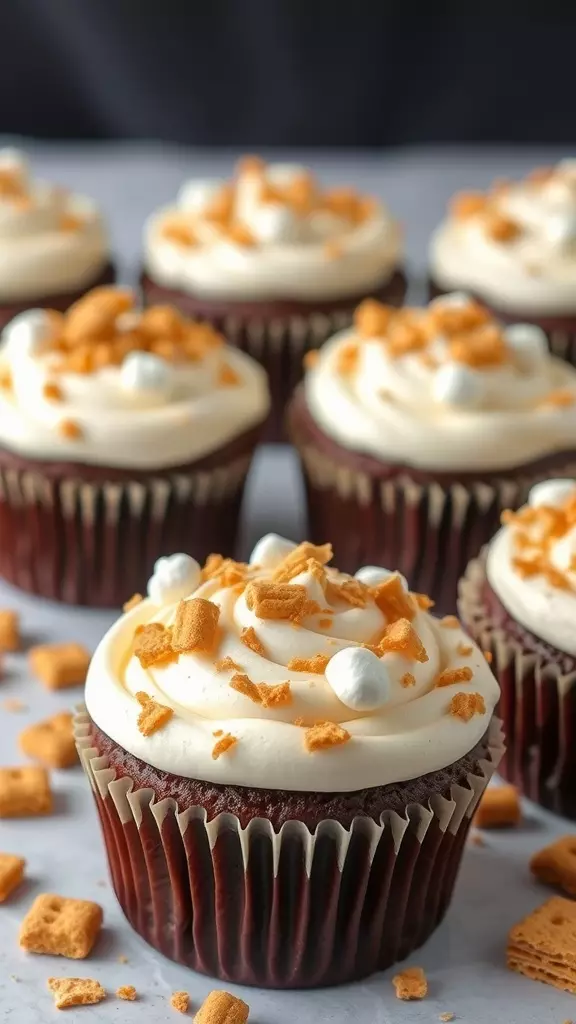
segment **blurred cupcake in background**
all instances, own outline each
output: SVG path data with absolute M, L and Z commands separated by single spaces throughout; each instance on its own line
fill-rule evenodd
M 322 348 L 289 408 L 289 432 L 299 452 L 307 487 L 311 539 L 331 535 L 336 559 L 346 572 L 366 563 L 397 565 L 414 589 L 432 595 L 442 612 L 455 609 L 457 581 L 468 561 L 497 530 L 502 509 L 522 505 L 533 482 L 551 476 L 573 476 L 576 465 L 576 369 L 550 355 L 542 332 L 531 324 L 501 327 L 481 305 L 456 293 L 433 301 L 427 308 L 394 310 L 368 300 L 357 309 L 353 329 L 339 333 Z
M 496 182 L 488 192 L 461 192 L 453 198 L 446 218 L 431 239 L 429 258 L 431 296 L 461 288 L 477 297 L 501 320 L 509 323 L 524 321 L 538 325 L 544 330 L 553 353 L 576 365 L 576 159 L 565 159 L 554 167 L 537 169 L 523 180 L 514 183 Z
M 281 438 L 283 409 L 289 395 L 301 376 L 303 353 L 320 346 L 333 332 L 351 323 L 353 309 L 363 297 L 374 296 L 394 306 L 402 303 L 405 292 L 401 230 L 384 205 L 374 197 L 361 194 L 351 186 L 323 189 L 310 171 L 300 165 L 268 164 L 255 156 L 241 159 L 232 180 L 189 181 L 182 187 L 176 203 L 153 213 L 145 228 L 145 265 L 142 282 L 145 303 L 171 302 L 191 317 L 213 323 L 231 343 L 247 351 L 263 365 L 269 374 L 273 406 L 270 433 L 273 440 Z
M 25 155 L 16 149 L 0 149 L 0 327 L 4 326 L 13 316 L 31 307 L 48 307 L 64 311 L 86 291 L 97 285 L 111 283 L 115 278 L 115 270 L 111 261 L 108 238 L 101 215 L 91 199 L 70 192 L 62 187 L 32 178 Z
M 227 346 L 211 326 L 191 323 L 171 307 L 151 307 L 144 312 L 134 309 L 135 295 L 128 289 L 103 287 L 90 292 L 64 315 L 51 310 L 31 310 L 14 319 L 4 330 L 0 359 L 0 575 L 21 588 L 43 596 L 86 605 L 113 606 L 143 587 L 157 558 L 184 545 L 199 558 L 224 545 L 232 551 L 246 474 L 270 405 L 264 370 L 242 352 Z

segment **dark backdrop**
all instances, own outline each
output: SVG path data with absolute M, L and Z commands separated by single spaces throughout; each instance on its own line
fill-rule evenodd
M 0 0 L 0 131 L 54 138 L 155 138 L 198 145 L 263 146 L 304 145 L 377 147 L 409 143 L 486 141 L 570 143 L 576 141 L 576 18 L 508 18 L 493 4 L 482 17 L 462 16 L 462 3 L 426 5 L 427 14 L 406 16 L 407 4 L 360 0 L 117 0 Z

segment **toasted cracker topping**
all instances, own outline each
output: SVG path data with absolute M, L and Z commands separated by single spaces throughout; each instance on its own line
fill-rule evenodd
M 276 568 L 273 574 L 273 580 L 277 583 L 283 583 L 288 582 L 296 576 L 309 569 L 310 559 L 322 566 L 327 564 L 333 558 L 332 544 L 315 545 L 309 542 L 303 542 L 287 555 Z
M 304 368 L 308 370 L 314 368 L 318 364 L 320 357 L 320 352 L 316 349 L 312 349 L 305 353 L 303 358 L 303 362 Z
M 548 393 L 536 408 L 546 408 L 551 406 L 561 408 L 572 406 L 576 401 L 576 391 L 568 389 L 558 389 Z
M 47 381 L 44 385 L 42 391 L 44 397 L 50 401 L 61 402 L 63 399 L 63 394 L 62 389 L 58 383 L 51 381 Z
M 351 738 L 350 733 L 340 725 L 332 722 L 323 722 L 306 729 L 304 740 L 306 748 L 311 753 L 347 743 Z
M 427 611 L 434 607 L 435 603 L 428 595 L 420 593 L 412 592 L 411 595 L 420 610 Z
M 229 655 L 219 660 L 214 663 L 214 666 L 217 672 L 228 671 L 241 671 L 241 666 L 236 663 Z
M 416 609 L 410 595 L 406 593 L 399 575 L 394 574 L 375 587 L 372 592 L 375 603 L 387 620 L 389 625 L 400 619 L 406 619 L 410 621 L 415 617 Z
M 305 611 L 308 601 L 306 589 L 302 585 L 292 584 L 282 584 L 259 580 L 254 580 L 249 583 L 245 591 L 247 607 L 259 618 L 264 619 L 284 620 L 288 619 L 296 621 L 301 618 Z
M 381 337 L 386 333 L 392 314 L 392 308 L 381 303 L 373 299 L 365 299 L 356 309 L 354 316 L 354 324 L 357 331 L 361 338 Z
M 440 621 L 440 625 L 445 628 L 457 629 L 461 626 L 459 619 L 454 615 L 445 615 Z
M 574 569 L 570 565 L 567 571 L 562 571 L 552 564 L 551 559 L 552 546 L 576 526 L 576 492 L 570 495 L 558 506 L 525 506 L 516 512 L 506 510 L 501 517 L 502 522 L 512 528 L 512 538 L 513 550 L 512 565 L 516 573 L 522 578 L 528 578 L 539 575 L 544 577 L 550 585 L 561 590 L 574 590 L 568 572 Z
M 403 687 L 407 687 L 415 685 L 416 681 L 415 676 L 411 673 L 407 672 L 400 678 L 400 682 Z
M 227 733 L 215 744 L 212 750 L 212 757 L 215 761 L 222 755 L 232 748 L 238 741 L 237 738 L 229 733 Z
M 457 653 L 461 656 L 466 657 L 470 656 L 473 652 L 473 647 L 470 645 L 464 643 L 460 643 L 457 648 Z
M 72 419 L 67 418 L 60 421 L 58 425 L 58 431 L 61 435 L 63 437 L 69 440 L 80 440 L 83 436 L 83 431 L 78 422 Z
M 403 1000 L 418 1000 L 423 999 L 427 995 L 428 987 L 426 976 L 422 968 L 418 967 L 408 967 L 392 978 L 392 983 L 396 991 L 397 998 Z
M 286 706 L 292 704 L 292 695 L 289 681 L 278 684 L 255 683 L 251 681 L 247 675 L 242 673 L 237 673 L 232 678 L 229 684 L 231 688 L 243 694 L 255 703 L 259 704 L 266 708 Z
M 328 584 L 326 592 L 329 600 L 340 600 L 345 602 L 354 607 L 362 608 L 366 607 L 370 594 L 370 589 L 363 583 L 359 580 L 352 578 L 339 582 L 330 580 Z
M 426 650 L 418 634 L 407 618 L 401 618 L 387 626 L 379 646 L 382 654 L 393 652 L 397 652 L 407 659 L 423 663 L 429 660 Z
M 466 722 L 470 720 L 475 714 L 484 714 L 486 711 L 485 701 L 481 694 L 476 692 L 472 693 L 463 691 L 454 695 L 450 701 L 449 710 L 449 714 Z
M 435 681 L 435 687 L 442 687 L 454 684 L 460 682 L 469 682 L 473 677 L 473 672 L 471 668 L 467 666 L 456 668 L 443 670 L 437 677 Z
M 243 644 L 257 654 L 263 657 L 267 656 L 264 646 L 257 635 L 255 629 L 252 627 L 244 627 L 240 633 L 240 639 Z
M 142 709 L 138 716 L 137 725 L 139 730 L 144 736 L 148 736 L 162 728 L 173 716 L 173 709 L 163 705 L 157 702 L 143 691 L 137 691 L 136 697 Z
M 496 241 L 504 243 L 511 242 L 518 238 L 522 233 L 522 228 L 518 221 L 509 216 L 494 211 L 487 215 L 485 221 L 484 226 L 486 234 L 491 238 Z
M 457 220 L 464 220 L 478 215 L 484 213 L 487 203 L 487 197 L 481 192 L 473 192 L 460 192 L 454 195 L 450 202 L 450 212 Z
M 172 649 L 178 653 L 209 653 L 214 649 L 218 635 L 219 607 L 212 602 L 203 598 L 193 598 L 186 600 L 181 600 L 178 605 L 172 635 Z
M 123 608 L 123 612 L 127 613 L 140 604 L 143 600 L 143 596 L 139 593 L 135 593 L 131 598 L 124 603 Z
M 138 628 L 136 632 L 134 646 L 134 654 L 139 660 L 143 668 L 147 668 L 153 665 L 167 664 L 177 659 L 172 646 L 172 632 L 160 623 L 152 622 Z
M 360 351 L 359 345 L 356 341 L 351 340 L 339 348 L 336 353 L 335 360 L 335 368 L 337 372 L 343 376 L 349 376 L 354 373 L 357 369 Z
M 239 373 L 228 363 L 224 362 L 221 366 L 218 375 L 218 383 L 223 387 L 230 387 L 237 386 L 242 383 L 242 379 Z
M 291 659 L 286 667 L 290 670 L 301 672 L 307 672 L 315 674 L 323 674 L 330 659 L 324 655 L 318 654 L 310 658 L 302 658 L 296 657 Z

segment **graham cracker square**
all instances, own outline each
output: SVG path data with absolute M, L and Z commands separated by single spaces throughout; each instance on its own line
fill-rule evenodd
M 61 712 L 50 718 L 28 727 L 19 734 L 19 746 L 23 753 L 51 768 L 65 768 L 77 763 L 77 752 L 72 727 L 73 715 L 68 712 Z
M 479 828 L 507 827 L 519 824 L 521 820 L 521 808 L 518 789 L 512 785 L 504 785 L 495 787 L 489 787 L 484 793 L 474 817 L 474 824 Z
M 82 1005 L 92 1005 L 100 1002 L 106 997 L 106 993 L 102 985 L 97 980 L 86 978 L 48 978 L 48 987 L 54 995 L 55 1007 L 61 1009 Z
M 530 868 L 534 875 L 541 881 L 547 884 L 558 886 L 572 896 L 576 896 L 576 835 L 569 835 L 563 837 L 536 853 L 530 861 Z
M 102 926 L 103 916 L 101 907 L 94 902 L 76 899 L 72 899 L 50 894 L 41 894 L 36 898 L 21 925 L 19 940 L 21 948 L 33 953 L 59 955 L 74 959 L 82 959 L 88 956 L 93 947 Z
M 52 810 L 52 797 L 48 773 L 43 767 L 28 766 L 26 767 L 0 768 L 0 818 L 14 818 L 49 814 Z
M 21 643 L 19 619 L 19 614 L 15 611 L 8 609 L 2 609 L 0 612 L 0 651 L 17 651 L 21 648 Z
M 15 855 L 4 853 L 0 853 L 0 903 L 4 902 L 23 880 L 24 875 L 25 859 Z
M 66 643 L 41 645 L 31 648 L 29 655 L 29 661 L 31 670 L 48 690 L 56 690 L 84 683 L 90 661 L 90 654 L 84 646 L 78 643 Z
M 512 928 L 509 934 L 507 953 L 507 964 L 510 969 L 535 980 L 539 980 L 557 988 L 576 994 L 576 903 L 562 897 L 553 897 Z

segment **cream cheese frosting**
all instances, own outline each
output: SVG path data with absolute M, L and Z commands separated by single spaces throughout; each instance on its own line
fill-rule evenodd
M 338 334 L 325 344 L 309 366 L 304 384 L 307 407 L 322 431 L 344 448 L 388 461 L 429 470 L 499 470 L 515 468 L 549 454 L 576 448 L 576 369 L 549 354 L 544 333 L 534 325 L 518 324 L 503 328 L 481 306 L 460 292 L 432 301 L 427 308 L 395 311 L 369 299 L 358 307 L 353 328 Z
M 0 445 L 26 458 L 70 461 L 118 468 L 151 469 L 183 465 L 204 457 L 265 420 L 270 405 L 265 372 L 250 357 L 231 347 L 209 326 L 190 322 L 170 307 L 151 307 L 143 312 L 135 310 L 135 296 L 129 289 L 95 288 L 63 315 L 49 310 L 31 310 L 18 316 L 4 329 L 0 351 Z
M 32 179 L 24 153 L 11 149 L 0 149 L 0 302 L 21 302 L 82 289 L 95 281 L 109 260 L 109 244 L 103 220 L 94 202 L 85 196 L 74 194 L 44 181 Z
M 95 724 L 129 752 L 163 771 L 212 782 L 297 791 L 347 792 L 406 780 L 446 767 L 468 753 L 486 733 L 500 690 L 482 653 L 463 632 L 456 618 L 434 619 L 423 596 L 409 594 L 401 577 L 384 569 L 370 566 L 369 585 L 329 567 L 331 546 L 298 545 L 271 535 L 261 541 L 247 566 L 211 555 L 203 570 L 188 556 L 176 555 L 157 564 L 147 598 L 128 611 L 104 637 L 93 658 L 86 685 L 86 707 Z
M 429 257 L 431 273 L 435 284 L 446 290 L 467 288 L 502 312 L 526 316 L 575 314 L 576 310 L 576 159 L 565 159 L 554 167 L 539 169 L 522 181 L 514 183 L 497 182 L 489 193 L 462 193 L 456 196 L 446 217 L 432 237 Z
M 182 188 L 175 204 L 154 212 L 145 226 L 145 263 L 148 274 L 158 283 L 206 298 L 249 300 L 283 299 L 320 300 L 351 296 L 384 285 L 391 277 L 402 258 L 401 229 L 381 202 L 347 187 L 323 191 L 310 172 L 300 165 L 268 164 L 254 157 L 240 161 L 233 181 L 188 181 Z
M 505 524 L 490 545 L 487 558 L 487 577 L 491 587 L 512 617 L 536 636 L 569 655 L 576 656 L 576 489 L 576 480 L 557 479 L 544 481 L 531 489 L 528 505 L 518 512 L 505 514 Z

